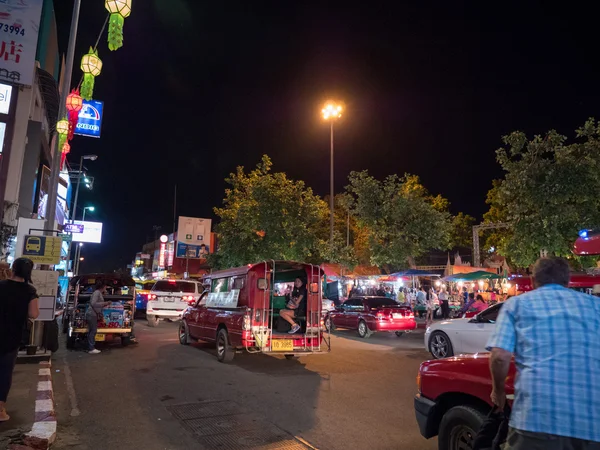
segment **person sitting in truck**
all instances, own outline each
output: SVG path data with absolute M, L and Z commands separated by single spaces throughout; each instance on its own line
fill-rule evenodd
M 304 282 L 301 278 L 296 278 L 290 300 L 286 303 L 286 309 L 279 310 L 280 317 L 287 321 L 291 326 L 290 335 L 295 333 L 302 327 L 294 320 L 297 318 L 302 316 L 306 309 L 307 290 Z

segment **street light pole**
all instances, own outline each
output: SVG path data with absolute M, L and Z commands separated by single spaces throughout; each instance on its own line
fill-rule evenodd
M 333 119 L 330 123 L 330 245 L 333 250 L 334 238 L 334 134 Z
M 76 40 L 81 2 L 81 0 L 74 0 L 74 4 L 65 67 L 63 75 L 63 82 L 61 88 L 61 92 L 58 119 L 62 119 L 66 114 L 66 100 L 70 90 L 71 80 L 72 75 Z M 51 143 L 52 164 L 46 212 L 46 219 L 45 230 L 54 230 L 54 226 L 56 218 L 57 195 L 60 171 L 61 151 L 58 147 L 58 139 L 57 134 L 55 131 Z
M 330 122 L 330 243 L 331 249 L 333 249 L 334 241 L 334 208 L 335 206 L 334 197 L 334 128 L 333 124 L 335 120 L 341 117 L 342 113 L 342 106 L 334 104 L 333 102 L 327 102 L 322 110 L 323 118 Z

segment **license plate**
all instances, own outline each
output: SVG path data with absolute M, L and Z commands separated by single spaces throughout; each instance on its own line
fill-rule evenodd
M 164 302 L 174 302 L 175 300 L 174 298 L 170 297 L 164 297 L 162 298 Z
M 395 313 L 392 315 L 394 319 L 401 319 L 405 317 L 401 314 L 399 313 Z
M 105 334 L 96 334 L 95 339 L 95 341 L 105 341 L 105 336 L 106 338 Z
M 293 344 L 293 340 L 289 339 L 274 339 L 270 342 L 272 342 L 272 350 L 275 351 L 293 351 L 294 349 Z

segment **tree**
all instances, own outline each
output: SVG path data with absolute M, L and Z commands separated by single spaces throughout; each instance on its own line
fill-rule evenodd
M 353 199 L 352 212 L 358 220 L 358 224 L 366 228 L 371 256 L 371 263 L 389 270 L 406 267 L 412 259 L 420 256 L 432 248 L 446 249 L 449 243 L 450 233 L 450 215 L 447 210 L 449 202 L 440 196 L 431 196 L 416 176 L 407 174 L 401 178 L 396 175 L 388 176 L 384 181 L 379 181 L 369 175 L 367 171 L 352 172 L 349 177 L 349 184 L 346 189 Z
M 215 208 L 216 215 L 221 219 L 217 229 L 219 244 L 218 253 L 211 257 L 210 263 L 220 268 L 238 266 L 263 260 L 277 259 L 317 262 L 321 259 L 320 251 L 324 244 L 321 238 L 324 233 L 323 227 L 328 217 L 328 208 L 326 203 L 301 181 L 290 180 L 285 173 L 271 173 L 272 162 L 266 154 L 255 169 L 247 173 L 241 166 L 225 180 L 231 186 L 226 190 L 222 208 Z
M 450 247 L 472 247 L 473 243 L 473 234 L 472 229 L 475 224 L 475 218 L 467 214 L 460 212 L 457 215 L 452 217 L 452 225 L 450 237 Z
M 571 256 L 573 244 L 580 229 L 595 227 L 600 224 L 600 127 L 594 119 L 589 119 L 576 133 L 578 141 L 567 145 L 567 138 L 552 130 L 544 136 L 536 136 L 530 141 L 523 132 L 514 132 L 502 139 L 507 148 L 500 148 L 497 152 L 497 160 L 505 172 L 504 179 L 496 183 L 488 195 L 489 210 L 484 219 L 494 221 L 499 220 L 510 224 L 511 228 L 508 232 L 498 233 L 497 250 L 520 266 L 525 267 L 535 262 L 542 250 L 557 256 Z

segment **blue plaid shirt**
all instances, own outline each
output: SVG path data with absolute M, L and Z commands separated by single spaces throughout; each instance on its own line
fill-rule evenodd
M 515 383 L 515 397 L 509 426 L 520 430 L 564 436 L 600 442 L 600 335 L 600 299 L 556 285 L 546 285 L 528 293 L 509 299 L 500 311 L 495 331 L 487 343 L 487 349 L 500 348 L 513 353 L 518 372 Z

